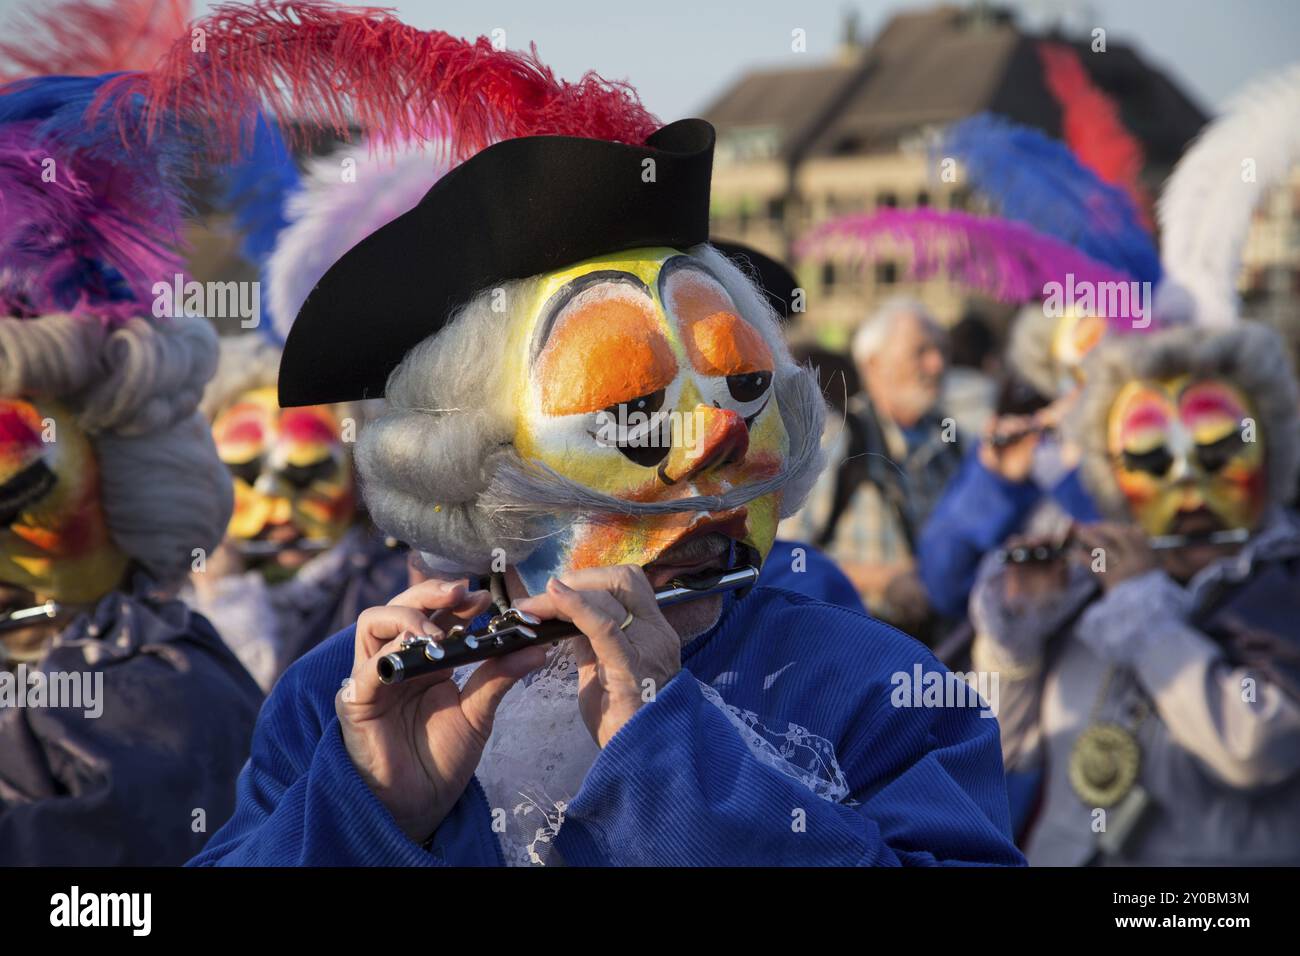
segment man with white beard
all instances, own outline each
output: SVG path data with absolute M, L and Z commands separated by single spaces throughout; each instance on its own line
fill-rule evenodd
M 919 532 L 948 482 L 959 470 L 962 452 L 955 421 L 938 408 L 947 368 L 945 333 L 921 302 L 901 297 L 884 302 L 858 329 L 852 343 L 852 353 L 864 390 L 849 401 L 840 438 L 828 470 L 814 490 L 803 513 L 783 526 L 782 534 L 821 546 L 843 568 L 871 613 L 921 638 L 930 614 L 927 598 L 913 564 Z

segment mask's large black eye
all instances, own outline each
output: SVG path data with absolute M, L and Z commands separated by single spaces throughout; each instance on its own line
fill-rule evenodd
M 1158 477 L 1167 474 L 1173 463 L 1173 458 L 1167 447 L 1162 445 L 1145 452 L 1139 453 L 1124 451 L 1123 456 L 1124 466 L 1131 471 L 1142 471 Z
M 665 390 L 661 389 L 654 392 L 604 409 L 601 415 L 599 435 L 608 443 L 613 444 L 629 460 L 644 467 L 655 467 L 667 456 L 671 442 L 671 420 L 666 414 L 657 422 L 653 420 L 656 413 L 661 411 L 665 397 Z
M 635 422 L 641 419 L 629 419 L 632 414 L 638 412 L 648 416 L 661 409 L 665 398 L 665 390 L 661 389 L 646 395 L 641 396 L 628 401 L 611 406 L 605 410 L 606 414 L 613 416 L 621 422 L 631 421 Z
M 1202 468 L 1206 471 L 1212 473 L 1216 472 L 1222 468 L 1239 452 L 1244 442 L 1238 432 L 1233 431 L 1218 441 L 1208 444 L 1197 446 L 1196 453 Z
M 255 457 L 247 462 L 241 463 L 226 463 L 228 469 L 233 476 L 241 479 L 250 486 L 255 484 L 262 471 L 263 461 L 261 457 Z
M 314 483 L 320 481 L 327 480 L 335 476 L 338 470 L 338 464 L 333 458 L 328 457 L 304 466 L 287 465 L 279 472 L 285 481 L 298 490 L 304 490 Z
M 772 375 L 771 371 L 758 371 L 754 372 L 727 376 L 727 383 L 730 394 L 737 402 L 751 402 L 762 396 L 767 390 L 771 383 Z
M 645 447 L 627 446 L 619 446 L 620 452 L 631 461 L 643 467 L 652 468 L 658 465 L 668 454 L 671 436 L 667 435 L 664 441 L 656 445 L 650 445 Z
M 12 477 L 0 487 L 0 526 L 9 527 L 17 520 L 19 516 L 51 491 L 57 483 L 56 475 L 44 462 L 38 460 Z

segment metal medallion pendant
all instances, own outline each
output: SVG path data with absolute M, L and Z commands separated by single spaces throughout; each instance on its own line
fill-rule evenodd
M 1072 750 L 1069 765 L 1070 782 L 1075 792 L 1086 806 L 1108 808 L 1119 802 L 1132 788 L 1137 779 L 1140 762 L 1139 746 L 1133 734 L 1118 724 L 1102 723 L 1088 727 L 1079 737 Z

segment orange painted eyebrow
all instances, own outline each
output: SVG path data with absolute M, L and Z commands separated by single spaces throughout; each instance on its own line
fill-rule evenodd
M 677 364 L 662 328 L 652 299 L 631 287 L 593 285 L 571 299 L 555 318 L 533 371 L 541 386 L 543 411 L 555 415 L 595 412 L 667 387 L 677 375 Z
M 596 270 L 571 280 L 550 296 L 541 311 L 542 317 L 535 332 L 530 354 L 533 361 L 536 361 L 549 340 L 550 334 L 570 303 L 588 289 L 598 284 L 625 284 L 649 298 L 650 292 L 642 280 L 634 274 L 618 270 Z
M 758 331 L 733 312 L 719 311 L 692 321 L 683 319 L 686 347 L 694 367 L 704 374 L 726 376 L 773 370 L 773 361 L 771 353 Z
M 693 367 L 704 374 L 726 376 L 773 370 L 774 364 L 771 352 L 758 330 L 740 317 L 733 302 L 715 278 L 700 268 L 680 267 L 667 276 L 662 284 L 663 300 L 680 325 L 685 345 Z

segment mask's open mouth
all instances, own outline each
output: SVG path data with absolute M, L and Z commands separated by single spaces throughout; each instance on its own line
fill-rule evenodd
M 253 539 L 233 539 L 234 546 L 245 559 L 250 561 L 273 560 L 284 554 L 291 552 L 298 552 L 305 556 L 315 554 L 328 549 L 332 544 L 330 540 L 305 537 L 291 524 L 267 525 Z
M 1170 523 L 1168 530 L 1170 534 L 1185 536 L 1190 539 L 1195 540 L 1205 539 L 1217 532 L 1223 531 L 1226 527 L 1223 521 L 1216 515 L 1204 507 L 1189 511 L 1182 511 L 1176 514 Z
M 693 526 L 644 568 L 652 587 L 661 588 L 676 577 L 726 571 L 731 565 L 735 544 L 743 539 L 747 532 L 747 514 L 744 508 L 723 518 L 715 518 L 700 522 Z

